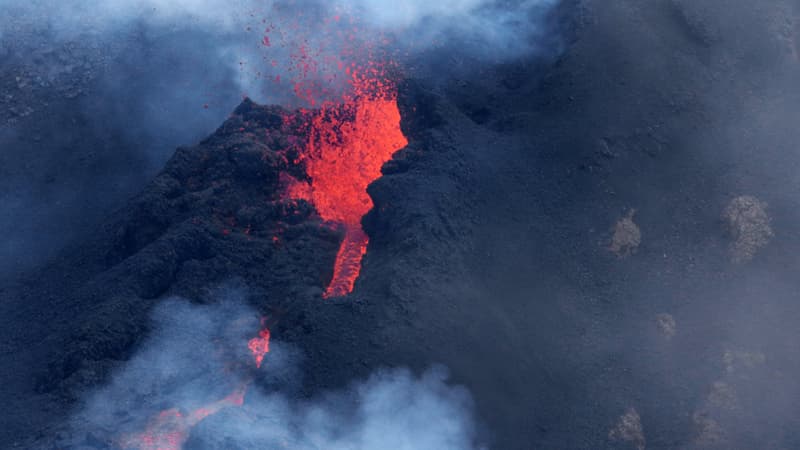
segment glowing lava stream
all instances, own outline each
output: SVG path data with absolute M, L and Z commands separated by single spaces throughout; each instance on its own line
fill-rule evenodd
M 359 225 L 358 227 L 347 227 L 344 238 L 337 253 L 332 280 L 323 295 L 326 298 L 331 297 L 342 296 L 352 292 L 355 282 L 360 272 L 360 266 L 361 260 L 366 252 L 368 241 L 368 237 Z
M 381 166 L 408 143 L 400 128 L 400 114 L 397 104 L 395 87 L 379 78 L 365 77 L 353 74 L 351 80 L 357 94 L 344 99 L 344 104 L 324 107 L 311 119 L 309 136 L 306 149 L 302 156 L 306 163 L 307 174 L 311 180 L 309 192 L 300 196 L 313 204 L 323 219 L 342 225 L 345 229 L 345 235 L 335 261 L 333 277 L 323 296 L 327 298 L 346 295 L 351 292 L 360 272 L 362 259 L 368 244 L 368 237 L 361 227 L 361 218 L 373 208 L 373 203 L 367 192 L 367 186 L 381 176 Z M 295 188 L 294 193 L 300 192 Z
M 240 387 L 224 398 L 196 409 L 185 415 L 179 408 L 164 410 L 150 420 L 144 432 L 124 437 L 119 442 L 121 448 L 125 449 L 148 450 L 181 450 L 189 435 L 192 428 L 208 417 L 228 407 L 243 405 L 246 392 L 251 380 L 243 381 Z M 269 352 L 270 330 L 264 327 L 257 336 L 248 341 L 248 347 L 253 355 L 257 369 L 261 366 L 265 354 Z

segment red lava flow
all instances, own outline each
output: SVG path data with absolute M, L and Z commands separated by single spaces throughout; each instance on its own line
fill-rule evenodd
M 345 235 L 335 261 L 333 278 L 324 293 L 325 298 L 340 296 L 350 293 L 360 272 L 361 260 L 366 251 L 369 238 L 361 227 L 361 218 L 372 209 L 373 203 L 366 189 L 369 184 L 381 176 L 380 168 L 395 152 L 406 145 L 407 141 L 400 128 L 400 115 L 394 92 L 369 93 L 376 80 L 354 76 L 354 82 L 363 84 L 356 87 L 364 93 L 359 93 L 338 107 L 323 108 L 321 112 L 312 119 L 310 134 L 306 151 L 306 165 L 311 187 L 311 201 L 323 219 L 341 224 L 345 229 Z
M 368 238 L 361 226 L 361 218 L 372 209 L 373 204 L 366 187 L 381 176 L 381 167 L 398 150 L 406 146 L 408 142 L 400 127 L 401 118 L 397 102 L 396 86 L 386 78 L 385 71 L 378 69 L 367 70 L 362 73 L 348 68 L 353 92 L 342 97 L 341 103 L 326 103 L 317 111 L 312 112 L 308 127 L 308 138 L 300 152 L 310 181 L 306 186 L 299 182 L 290 186 L 287 192 L 290 197 L 304 199 L 313 204 L 323 219 L 344 226 L 345 235 L 335 261 L 333 277 L 324 293 L 325 298 L 340 296 L 350 293 L 360 272 L 361 260 L 366 251 Z
M 279 62 L 268 58 L 274 66 L 284 65 L 296 99 L 314 109 L 301 109 L 298 115 L 307 139 L 296 147 L 301 158 L 295 163 L 304 163 L 308 182 L 295 180 L 288 185 L 284 195 L 291 199 L 303 199 L 312 204 L 323 220 L 340 225 L 344 230 L 344 237 L 336 256 L 332 278 L 323 294 L 324 298 L 343 296 L 351 292 L 360 273 L 362 259 L 368 244 L 368 237 L 361 227 L 361 218 L 374 207 L 366 187 L 381 176 L 381 167 L 397 151 L 406 146 L 408 142 L 400 127 L 401 117 L 397 102 L 397 85 L 393 70 L 396 66 L 376 42 L 387 43 L 384 39 L 362 33 L 355 19 L 336 15 L 317 24 L 289 23 L 280 28 L 272 24 L 266 28 L 263 46 L 269 54 L 278 46 L 285 50 L 289 60 Z M 280 74 L 275 79 L 279 84 Z

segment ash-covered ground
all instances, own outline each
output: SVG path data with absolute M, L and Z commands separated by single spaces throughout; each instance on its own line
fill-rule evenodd
M 398 90 L 401 125 L 408 141 L 368 190 L 376 206 L 362 221 L 371 241 L 352 295 L 323 300 L 342 232 L 323 224 L 311 205 L 280 197 L 281 174 L 300 170 L 280 155 L 295 132 L 285 124 L 286 109 L 243 100 L 236 66 L 201 65 L 220 36 L 144 22 L 109 40 L 105 34 L 70 41 L 33 31 L 37 21 L 2 30 L 0 195 L 3 211 L 0 366 L 0 448 L 115 448 L 114 432 L 148 421 L 140 414 L 187 386 L 202 391 L 221 388 L 210 353 L 228 334 L 215 328 L 214 317 L 269 316 L 276 364 L 285 372 L 251 375 L 258 390 L 242 408 L 211 416 L 194 429 L 184 448 L 261 448 L 266 445 L 315 448 L 314 433 L 342 448 L 661 449 L 788 449 L 800 447 L 800 362 L 798 258 L 798 122 L 800 110 L 800 7 L 791 1 L 587 0 L 561 3 L 541 21 L 540 51 L 515 51 L 493 60 L 475 52 L 429 47 L 415 55 Z M 175 342 L 197 344 L 178 354 L 170 384 L 141 368 L 162 365 L 153 349 L 172 351 Z M 409 398 L 414 408 L 385 408 Z M 238 307 L 216 310 L 235 296 Z M 324 420 L 307 420 L 309 410 L 320 412 Z

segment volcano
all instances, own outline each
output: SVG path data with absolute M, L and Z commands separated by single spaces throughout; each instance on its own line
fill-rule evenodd
M 799 449 L 800 412 L 794 400 L 800 378 L 797 207 L 800 11 L 793 2 L 588 0 L 532 3 L 548 6 L 546 17 L 533 23 L 510 7 L 531 2 L 475 2 L 478 13 L 447 17 L 445 39 L 425 42 L 439 27 L 439 14 L 385 34 L 354 26 L 343 11 L 324 15 L 304 2 L 275 11 L 277 17 L 303 18 L 297 33 L 279 30 L 270 18 L 248 11 L 247 47 L 231 80 L 260 71 L 257 83 L 285 87 L 292 101 L 243 98 L 236 83 L 229 106 L 202 99 L 188 79 L 214 67 L 180 63 L 185 52 L 205 46 L 225 55 L 233 39 L 227 30 L 199 43 L 174 30 L 156 33 L 141 23 L 130 34 L 145 47 L 120 65 L 130 79 L 178 80 L 190 86 L 171 97 L 160 88 L 140 102 L 190 97 L 194 109 L 130 108 L 132 94 L 107 97 L 87 91 L 94 79 L 82 72 L 98 58 L 81 61 L 31 45 L 31 63 L 0 73 L 0 95 L 3 148 L 0 188 L 27 176 L 40 181 L 1 223 L 9 235 L 7 266 L 16 265 L 18 235 L 57 243 L 48 202 L 68 202 L 43 193 L 67 189 L 66 176 L 97 200 L 74 210 L 82 230 L 49 260 L 0 284 L 0 448 L 40 449 L 387 448 L 484 449 Z M 164 158 L 135 195 L 118 193 L 112 181 L 138 166 L 127 157 L 148 152 L 153 141 L 129 137 L 213 119 L 213 125 Z M 36 97 L 63 77 L 88 92 L 49 103 L 59 120 L 44 114 L 50 97 Z M 537 30 L 523 49 L 504 38 L 521 25 Z M 0 56 L 25 61 L 26 46 L 10 51 L 4 28 Z M 34 70 L 51 60 L 70 60 L 53 75 Z M 116 81 L 113 70 L 104 83 L 141 93 L 141 86 Z M 490 18 L 486 11 L 498 13 L 502 27 L 479 29 Z M 19 47 L 35 37 L 8 27 Z M 398 18 L 382 10 L 373 27 Z M 78 39 L 62 53 L 83 51 Z
M 280 107 L 258 105 L 246 98 L 218 130 L 195 146 L 180 148 L 148 188 L 111 219 L 92 243 L 73 255 L 81 261 L 66 263 L 87 270 L 74 297 L 75 314 L 89 321 L 83 324 L 52 319 L 51 326 L 67 325 L 71 343 L 68 351 L 50 352 L 57 344 L 44 344 L 42 359 L 54 358 L 36 380 L 36 390 L 47 397 L 57 395 L 61 402 L 74 401 L 91 374 L 109 376 L 109 358 L 125 358 L 136 346 L 136 335 L 142 334 L 148 311 L 164 297 L 207 298 L 221 284 L 232 282 L 247 286 L 249 302 L 264 316 L 265 327 L 251 340 L 241 342 L 252 354 L 255 368 L 267 363 L 271 335 L 330 356 L 309 361 L 314 368 L 308 392 L 335 386 L 368 369 L 364 353 L 352 359 L 344 348 L 374 341 L 374 364 L 379 364 L 382 344 L 376 340 L 382 306 L 368 303 L 354 290 L 370 236 L 408 219 L 387 217 L 381 194 L 366 194 L 385 172 L 402 178 L 422 153 L 410 147 L 401 126 L 412 136 L 425 136 L 428 131 L 401 118 L 400 109 L 422 113 L 425 120 L 437 117 L 431 95 L 412 83 L 398 86 L 401 96 L 360 101 L 335 109 L 293 112 Z M 141 432 L 120 436 L 92 435 L 91 440 L 126 448 L 181 449 L 194 427 L 222 410 L 246 402 L 246 387 L 191 411 L 168 408 L 153 416 Z M 109 316 L 107 333 L 84 335 L 98 317 Z M 87 299 L 107 296 L 116 300 L 95 304 Z M 101 307 L 91 314 L 80 306 Z M 370 151 L 378 146 L 384 153 Z M 339 375 L 330 370 L 341 367 Z

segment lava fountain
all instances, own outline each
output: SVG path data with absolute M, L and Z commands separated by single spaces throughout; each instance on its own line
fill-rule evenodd
M 352 292 L 369 240 L 361 225 L 361 218 L 372 209 L 373 203 L 367 192 L 368 185 L 380 177 L 382 165 L 408 143 L 400 127 L 401 117 L 397 102 L 396 65 L 382 48 L 389 40 L 366 41 L 355 20 L 338 15 L 323 21 L 318 29 L 311 25 L 289 25 L 293 38 L 287 39 L 286 34 L 271 24 L 265 31 L 264 46 L 269 53 L 278 46 L 287 48 L 288 60 L 284 62 L 296 99 L 314 109 L 301 109 L 292 119 L 299 119 L 306 140 L 295 149 L 300 156 L 296 163 L 305 165 L 307 179 L 290 181 L 285 192 L 287 198 L 305 200 L 313 205 L 322 219 L 343 229 L 344 235 L 334 263 L 333 276 L 323 294 L 324 298 L 343 296 Z M 319 34 L 317 39 L 296 36 L 307 32 L 310 26 Z M 281 65 L 278 61 L 272 59 L 272 66 Z
M 406 145 L 407 141 L 400 128 L 400 116 L 393 84 L 374 78 L 380 71 L 374 71 L 369 75 L 351 74 L 355 92 L 340 105 L 325 106 L 312 118 L 306 150 L 303 154 L 306 162 L 307 173 L 310 179 L 310 199 L 323 219 L 344 226 L 345 235 L 335 260 L 333 277 L 324 293 L 325 298 L 345 295 L 351 292 L 360 271 L 362 258 L 366 251 L 368 238 L 361 226 L 361 218 L 372 209 L 373 203 L 367 192 L 367 186 L 381 176 L 381 167 L 398 150 Z
M 322 219 L 342 227 L 345 234 L 335 259 L 333 276 L 323 295 L 324 298 L 342 296 L 352 292 L 354 284 L 360 273 L 362 256 L 366 253 L 368 238 L 361 225 L 361 218 L 375 206 L 367 192 L 368 185 L 380 177 L 382 165 L 389 160 L 396 151 L 406 146 L 408 142 L 400 128 L 400 114 L 396 100 L 396 92 L 389 89 L 389 85 L 355 75 L 353 79 L 362 93 L 347 97 L 343 103 L 324 106 L 313 114 L 308 123 L 308 139 L 300 153 L 300 160 L 304 161 L 309 182 L 293 182 L 287 188 L 287 194 L 290 198 L 303 199 L 313 204 Z M 382 87 L 377 93 L 371 90 L 376 86 Z

